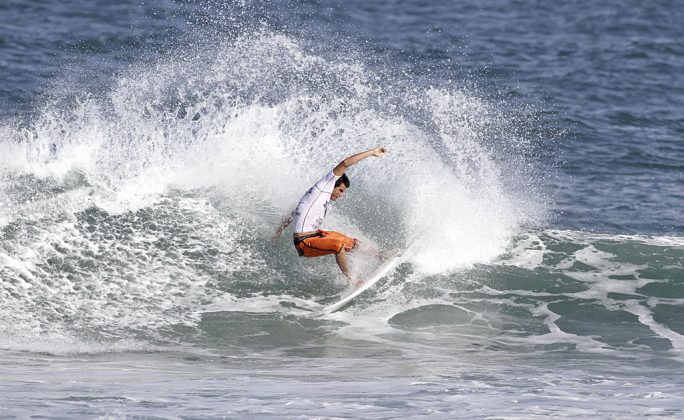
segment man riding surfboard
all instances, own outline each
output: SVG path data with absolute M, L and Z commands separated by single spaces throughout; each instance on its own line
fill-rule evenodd
M 283 219 L 275 234 L 274 239 L 278 238 L 286 227 L 293 223 L 293 242 L 300 256 L 307 257 L 317 257 L 325 255 L 334 254 L 338 265 L 349 281 L 353 283 L 347 261 L 346 253 L 357 249 L 359 241 L 338 232 L 321 230 L 320 227 L 326 215 L 329 202 L 337 200 L 344 195 L 350 184 L 349 179 L 345 173 L 349 167 L 371 156 L 379 157 L 388 151 L 383 146 L 373 149 L 347 157 L 319 180 L 303 195 L 294 211 L 287 217 Z

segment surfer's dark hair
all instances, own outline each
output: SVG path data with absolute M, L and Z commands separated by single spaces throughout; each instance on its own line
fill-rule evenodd
M 339 187 L 343 182 L 348 189 L 350 186 L 350 181 L 346 174 L 342 174 L 342 176 L 336 181 L 334 186 L 335 188 Z

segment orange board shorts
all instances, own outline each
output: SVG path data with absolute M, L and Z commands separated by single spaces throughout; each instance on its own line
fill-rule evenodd
M 317 257 L 325 255 L 340 253 L 343 249 L 348 252 L 352 250 L 356 244 L 356 239 L 348 237 L 338 232 L 318 230 L 316 234 L 294 239 L 295 246 L 300 256 L 307 257 Z

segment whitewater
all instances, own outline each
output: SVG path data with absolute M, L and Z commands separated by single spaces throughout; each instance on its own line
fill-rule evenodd
M 683 404 L 681 369 L 683 360 L 684 241 L 669 205 L 662 215 L 672 228 L 646 229 L 638 221 L 624 229 L 595 229 L 584 224 L 591 204 L 567 187 L 580 181 L 565 179 L 563 159 L 582 162 L 586 147 L 574 158 L 549 159 L 578 124 L 550 118 L 545 102 L 485 89 L 476 71 L 460 82 L 426 66 L 422 72 L 355 45 L 353 40 L 333 38 L 328 45 L 306 31 L 284 30 L 267 6 L 258 10 L 269 19 L 227 31 L 233 21 L 210 7 L 162 2 L 155 6 L 172 14 L 165 21 L 179 25 L 202 11 L 211 16 L 203 30 L 193 29 L 155 55 L 134 59 L 85 87 L 74 64 L 56 77 L 29 113 L 4 114 L 0 122 L 0 412 L 4 416 L 92 417 L 365 418 L 481 418 L 681 416 Z M 329 212 L 323 228 L 341 231 L 386 250 L 402 248 L 410 238 L 420 238 L 401 265 L 342 311 L 322 316 L 320 311 L 344 293 L 346 282 L 332 258 L 300 259 L 287 233 L 274 242 L 271 238 L 280 221 L 318 178 L 346 156 L 381 145 L 391 151 L 381 159 L 369 159 L 350 169 L 351 189 Z M 355 275 L 368 275 L 379 262 L 353 253 L 349 259 Z M 670 175 L 678 163 L 665 162 L 660 169 Z M 236 7 L 242 20 L 256 9 Z M 411 7 L 393 12 L 406 18 Z M 121 49 L 102 47 L 114 57 Z M 595 185 L 610 181 L 597 176 Z

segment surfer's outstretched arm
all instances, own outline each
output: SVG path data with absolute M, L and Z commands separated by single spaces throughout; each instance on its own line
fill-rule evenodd
M 344 174 L 349 167 L 355 164 L 368 157 L 373 156 L 378 157 L 387 152 L 387 149 L 384 147 L 377 147 L 377 148 L 353 155 L 348 157 L 339 163 L 333 170 L 334 176 L 340 176 Z

